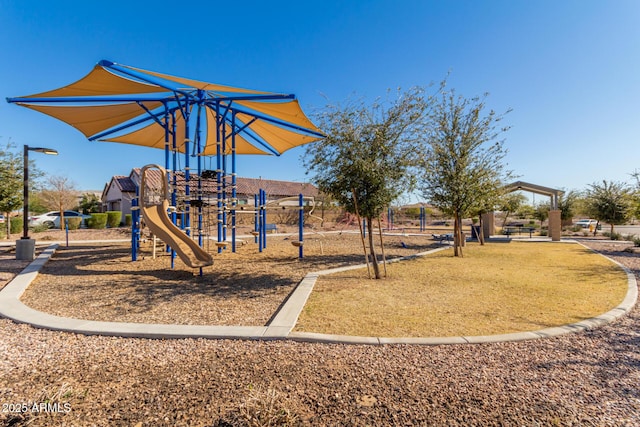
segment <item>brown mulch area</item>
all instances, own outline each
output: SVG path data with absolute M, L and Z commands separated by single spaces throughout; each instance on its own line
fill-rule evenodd
M 332 267 L 364 263 L 359 234 L 313 234 L 304 241 L 305 257 L 298 259 L 298 248 L 290 244 L 294 237 L 268 236 L 267 247 L 261 253 L 252 239 L 244 239 L 246 244 L 238 246 L 236 254 L 229 250 L 217 255 L 215 246 L 211 243 L 209 250 L 214 252 L 214 265 L 203 269 L 201 276 L 198 269 L 187 268 L 177 257 L 172 270 L 170 256 L 161 245 L 157 246 L 155 259 L 153 259 L 151 242 L 144 244 L 136 262 L 132 262 L 130 244 L 98 244 L 61 246 L 23 296 L 23 302 L 34 309 L 61 316 L 93 320 L 148 323 L 262 326 L 267 323 L 306 273 Z M 385 241 L 385 255 L 390 258 L 408 255 L 439 246 L 426 236 L 386 236 Z
M 590 331 L 549 339 L 499 344 L 436 346 L 357 346 L 299 343 L 287 341 L 185 340 L 157 340 L 88 336 L 36 329 L 0 319 L 0 403 L 1 409 L 29 408 L 27 412 L 0 412 L 0 424 L 48 426 L 58 425 L 103 426 L 248 425 L 267 410 L 260 404 L 273 403 L 272 415 L 303 425 L 507 425 L 640 426 L 640 314 L 637 308 L 615 323 Z M 275 266 L 270 271 L 265 265 L 282 262 L 289 273 L 302 275 L 307 266 L 316 271 L 323 263 L 314 254 L 310 240 L 308 261 L 295 261 L 295 249 L 284 240 L 281 251 L 275 243 L 262 254 L 250 253 L 252 244 L 244 246 L 237 256 L 242 262 L 229 262 L 229 276 L 204 285 L 207 276 L 218 277 L 216 271 L 225 271 L 226 256 L 216 256 L 216 264 L 201 278 L 186 268 L 167 269 L 168 259 L 139 262 L 150 267 L 133 266 L 121 248 L 110 265 L 107 250 L 92 246 L 85 249 L 97 263 L 81 259 L 79 247 L 61 248 L 45 272 L 53 277 L 65 258 L 77 273 L 69 278 L 69 292 L 81 295 L 90 281 L 118 274 L 109 287 L 114 293 L 118 286 L 138 292 L 127 298 L 116 296 L 132 310 L 121 315 L 112 307 L 96 305 L 90 311 L 105 316 L 120 315 L 135 319 L 169 316 L 154 311 L 152 305 L 176 298 L 182 306 L 199 299 L 225 300 L 233 290 L 211 291 L 215 283 L 238 284 L 245 268 L 255 270 L 255 277 L 274 279 L 269 286 L 246 287 L 232 296 L 244 311 L 251 312 L 251 299 L 278 300 L 274 295 L 285 295 L 293 285 L 283 283 Z M 639 255 L 621 251 L 627 244 L 586 241 L 589 245 L 640 273 Z M 33 411 L 31 404 L 46 401 L 60 403 L 60 412 Z M 135 287 L 150 278 L 164 284 L 159 293 Z M 37 284 L 42 292 L 58 298 L 70 298 L 54 285 L 50 291 L 43 283 Z M 190 310 L 201 319 L 226 319 L 222 314 L 201 314 L 207 307 Z M 357 241 L 351 256 L 356 263 L 362 259 Z M 267 315 L 245 315 L 260 324 Z M 332 258 L 329 242 L 322 246 L 326 256 Z M 1 274 L 10 274 L 2 259 Z M 74 305 L 58 302 L 68 310 Z M 173 289 L 181 285 L 190 291 Z

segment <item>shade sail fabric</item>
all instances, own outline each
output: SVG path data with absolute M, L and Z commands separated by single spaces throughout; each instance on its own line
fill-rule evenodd
M 127 103 L 107 105 L 87 106 L 48 105 L 19 103 L 17 104 L 43 113 L 58 119 L 72 126 L 80 131 L 88 138 L 93 135 L 140 116 L 147 113 L 138 103 Z M 161 103 L 155 102 L 146 104 L 147 108 L 154 109 L 160 107 Z
M 223 85 L 219 85 L 200 81 L 191 79 L 178 77 L 156 72 L 141 69 L 129 66 L 122 66 L 125 68 L 153 76 L 159 77 L 163 79 L 179 83 L 187 88 L 193 88 L 222 93 L 231 93 L 254 94 L 271 94 L 274 92 L 269 92 L 238 88 Z
M 231 153 L 232 132 L 235 133 L 236 154 L 280 154 L 289 149 L 325 137 L 306 115 L 292 95 L 238 88 L 168 75 L 102 60 L 91 72 L 81 79 L 61 88 L 24 97 L 7 100 L 56 118 L 76 128 L 89 139 L 138 145 L 164 149 L 167 141 L 173 140 L 162 124 L 171 113 L 176 116 L 178 151 L 185 152 L 185 140 L 195 140 L 195 134 L 201 135 L 199 155 L 210 155 Z M 185 114 L 188 118 L 191 137 L 185 137 Z M 205 128 L 194 131 L 198 123 L 205 123 Z
M 53 90 L 32 95 L 26 96 L 23 98 L 50 98 L 104 96 L 108 96 L 128 94 L 159 93 L 166 92 L 166 89 L 141 82 L 136 81 L 116 75 L 97 64 L 91 72 L 81 79 L 69 85 Z
M 149 125 L 126 134 L 119 136 L 105 139 L 102 141 L 114 142 L 146 146 L 156 148 L 165 148 L 165 128 L 154 122 Z M 237 134 L 235 143 L 236 145 L 236 154 L 269 154 L 251 144 L 241 136 Z M 176 119 L 176 151 L 183 153 L 185 152 L 184 136 L 185 134 L 185 122 L 183 118 L 179 116 Z M 207 133 L 215 135 L 216 130 L 215 125 L 215 114 L 209 109 L 207 109 Z M 216 155 L 216 143 L 214 142 L 205 146 L 201 151 L 201 155 Z M 224 149 L 224 154 L 231 154 L 232 149 L 230 139 L 227 139 Z M 227 125 L 227 134 L 230 134 L 230 126 Z M 169 148 L 174 149 L 169 142 Z
M 277 118 L 286 122 L 291 123 L 302 128 L 320 132 L 320 131 L 306 116 L 302 110 L 297 100 L 285 102 L 267 102 L 245 101 L 236 101 L 235 103 L 254 111 L 264 114 L 268 116 Z
M 266 121 L 256 120 L 251 126 L 251 130 L 264 140 L 269 142 L 269 145 L 274 148 L 277 152 L 282 153 L 294 147 L 315 141 L 319 139 L 317 136 L 312 136 L 295 132 L 275 125 Z M 238 113 L 237 118 L 242 121 L 247 123 L 254 118 L 250 116 L 242 113 Z

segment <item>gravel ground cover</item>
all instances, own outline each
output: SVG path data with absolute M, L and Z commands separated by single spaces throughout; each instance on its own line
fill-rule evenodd
M 0 319 L 0 421 L 6 425 L 141 426 L 197 425 L 208 426 L 257 425 L 268 417 L 294 425 L 510 425 L 640 426 L 640 313 L 636 307 L 626 316 L 599 329 L 542 340 L 494 344 L 439 346 L 357 346 L 316 344 L 279 341 L 195 340 L 155 340 L 89 336 L 42 330 Z M 637 276 L 640 271 L 638 255 L 621 251 L 626 244 L 588 241 L 589 245 L 632 269 Z M 1 272 L 3 279 L 20 270 L 0 257 Z M 276 285 L 267 290 L 250 288 L 253 298 L 268 300 Z M 60 251 L 76 269 L 87 266 L 71 256 L 75 248 Z M 178 269 L 176 273 L 193 287 L 199 287 L 192 273 Z M 115 309 L 96 307 L 92 311 L 110 316 L 116 314 Z M 250 256 L 240 264 L 260 264 L 259 256 Z M 153 274 L 143 270 L 138 277 L 158 276 L 159 267 L 152 267 Z M 92 270 L 75 275 L 107 277 Z M 284 259 L 273 246 L 270 257 Z M 263 315 L 246 315 L 261 323 Z M 356 248 L 352 255 L 357 263 L 361 256 Z M 239 309 L 248 312 L 252 304 L 246 303 Z M 214 268 L 223 264 L 221 256 Z

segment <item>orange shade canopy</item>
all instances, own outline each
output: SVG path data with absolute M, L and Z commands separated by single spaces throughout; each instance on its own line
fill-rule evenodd
M 64 87 L 36 94 L 6 100 L 56 118 L 76 128 L 90 140 L 108 141 L 159 148 L 169 147 L 181 152 L 189 151 L 201 155 L 230 154 L 235 147 L 235 154 L 272 154 L 279 155 L 289 149 L 323 138 L 323 134 L 304 113 L 293 95 L 239 88 L 169 75 L 101 60 L 86 77 Z M 186 141 L 191 141 L 196 146 L 188 147 Z

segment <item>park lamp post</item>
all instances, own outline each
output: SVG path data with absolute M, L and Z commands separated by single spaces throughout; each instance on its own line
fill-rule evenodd
M 23 237 L 18 241 L 16 241 L 16 259 L 32 261 L 35 257 L 35 240 L 28 237 L 28 216 L 29 194 L 28 152 L 32 151 L 52 155 L 58 155 L 57 151 L 53 149 L 40 147 L 30 147 L 24 144 L 23 161 Z

